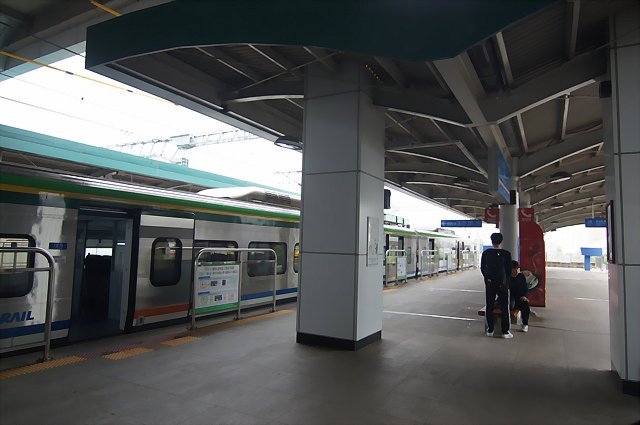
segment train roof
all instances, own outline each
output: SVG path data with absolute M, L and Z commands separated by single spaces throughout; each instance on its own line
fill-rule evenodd
M 435 237 L 442 238 L 457 239 L 459 236 L 453 235 L 440 233 L 433 231 L 421 230 L 411 229 L 403 227 L 386 225 L 385 224 L 384 229 L 387 233 L 400 235 L 403 236 L 416 236 Z
M 58 173 L 29 167 L 3 164 L 0 168 L 0 189 L 10 191 L 25 191 L 31 193 L 39 193 L 42 189 L 66 196 L 88 199 L 116 201 L 197 212 L 231 215 L 244 215 L 289 222 L 298 222 L 300 218 L 300 210 L 292 208 L 285 208 L 266 204 L 221 198 L 175 190 L 158 188 L 112 180 L 89 177 L 65 173 Z M 454 239 L 458 236 L 431 231 L 411 229 L 397 226 L 385 225 L 384 229 L 387 233 L 405 236 L 418 236 Z
M 85 198 L 89 195 L 99 200 L 121 201 L 125 203 L 133 202 L 146 205 L 180 209 L 197 212 L 204 212 L 224 214 L 236 214 L 262 217 L 284 221 L 299 221 L 299 211 L 292 209 L 214 197 L 167 189 L 163 189 L 112 180 L 94 178 L 64 173 L 57 173 L 33 169 L 29 167 L 0 165 L 0 186 L 1 190 L 16 191 L 21 188 L 28 189 L 44 189 L 67 196 Z

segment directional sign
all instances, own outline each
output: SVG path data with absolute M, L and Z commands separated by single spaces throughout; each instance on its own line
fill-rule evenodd
M 489 149 L 488 176 L 488 189 L 490 193 L 497 197 L 500 201 L 509 203 L 511 201 L 510 190 L 510 180 L 511 174 L 508 162 L 507 161 L 501 151 L 495 146 Z
M 607 227 L 607 219 L 605 218 L 586 218 L 585 221 L 585 227 Z
M 441 220 L 441 227 L 482 227 L 482 220 L 478 219 L 472 220 Z

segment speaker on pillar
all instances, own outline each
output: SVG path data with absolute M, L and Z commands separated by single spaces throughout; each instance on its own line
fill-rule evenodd
M 517 197 L 516 190 L 510 190 L 510 203 L 511 205 L 515 205 L 517 202 Z
M 384 189 L 384 204 L 383 208 L 386 209 L 391 209 L 390 202 L 391 193 L 389 189 Z
M 610 98 L 612 94 L 612 84 L 611 80 L 606 80 L 599 83 L 599 97 L 602 98 Z

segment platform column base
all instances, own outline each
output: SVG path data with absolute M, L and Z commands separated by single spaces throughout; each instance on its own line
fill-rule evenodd
M 374 342 L 381 340 L 382 331 L 379 331 L 358 341 L 349 340 L 331 337 L 298 332 L 296 338 L 296 342 L 301 344 L 313 346 L 318 346 L 354 351 L 358 350 Z

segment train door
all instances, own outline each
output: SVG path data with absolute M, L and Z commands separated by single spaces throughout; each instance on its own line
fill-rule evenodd
M 91 208 L 81 208 L 78 213 L 78 226 L 76 242 L 75 270 L 72 300 L 72 311 L 69 335 L 69 340 L 74 341 L 105 336 L 119 333 L 124 330 L 126 320 L 130 275 L 133 220 L 126 211 Z
M 137 269 L 132 315 L 132 327 L 145 326 L 165 321 L 186 319 L 189 314 L 189 304 L 191 296 L 192 270 L 192 252 L 195 222 L 194 218 L 171 216 L 167 214 L 157 214 L 143 212 L 140 217 Z

